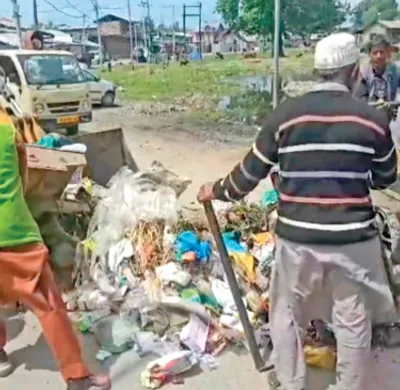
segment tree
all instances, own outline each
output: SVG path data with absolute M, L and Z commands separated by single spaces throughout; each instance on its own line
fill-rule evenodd
M 373 25 L 379 20 L 392 20 L 396 19 L 399 15 L 398 6 L 396 0 L 362 0 L 353 10 L 353 18 L 354 22 L 357 27 L 364 28 L 369 27 Z
M 281 38 L 280 36 L 281 46 L 283 41 L 282 37 L 287 32 L 298 34 L 304 37 L 312 33 L 329 32 L 346 20 L 346 15 L 349 10 L 348 6 L 339 0 L 282 0 Z M 274 31 L 274 0 L 217 0 L 217 10 L 222 16 L 225 22 L 233 29 L 238 31 L 240 30 L 250 34 L 256 34 L 265 37 L 273 37 Z

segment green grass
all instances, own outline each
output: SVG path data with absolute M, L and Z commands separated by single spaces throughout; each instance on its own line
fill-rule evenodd
M 240 87 L 224 82 L 232 78 L 250 75 L 272 75 L 272 60 L 263 56 L 253 60 L 245 60 L 239 56 L 228 56 L 223 60 L 216 60 L 212 58 L 208 58 L 203 61 L 192 61 L 186 67 L 172 62 L 167 68 L 161 65 L 143 66 L 138 66 L 133 70 L 129 67 L 115 67 L 112 72 L 103 72 L 100 76 L 124 88 L 123 98 L 128 101 L 149 101 L 172 102 L 177 99 L 195 96 L 200 96 L 209 101 L 217 101 L 221 96 L 234 94 Z M 312 67 L 312 57 L 309 52 L 298 58 L 295 53 L 291 53 L 288 57 L 281 60 L 281 74 L 286 75 L 300 72 L 305 73 L 310 71 Z

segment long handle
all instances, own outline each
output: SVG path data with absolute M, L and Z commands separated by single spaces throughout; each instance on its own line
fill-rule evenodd
M 223 241 L 219 225 L 211 201 L 207 201 L 203 203 L 207 219 L 213 236 L 215 240 L 224 270 L 227 277 L 229 286 L 233 296 L 245 334 L 256 369 L 261 372 L 271 367 L 266 367 L 259 350 L 255 337 L 254 332 L 249 320 L 248 314 L 242 299 L 242 295 L 239 288 L 232 266 L 226 247 Z

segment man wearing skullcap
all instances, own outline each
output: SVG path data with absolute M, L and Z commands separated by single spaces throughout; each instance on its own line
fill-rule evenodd
M 390 133 L 388 115 L 353 97 L 351 93 L 359 79 L 358 68 L 360 53 L 353 36 L 346 33 L 337 33 L 323 39 L 316 45 L 314 67 L 321 80 L 310 92 L 300 97 L 286 100 L 270 115 L 254 144 L 245 157 L 225 178 L 202 186 L 197 197 L 202 202 L 212 200 L 235 201 L 243 198 L 268 176 L 273 166 L 279 164 L 279 180 L 275 181 L 280 195 L 278 206 L 276 260 L 270 287 L 270 323 L 275 359 L 275 370 L 270 376 L 270 386 L 286 390 L 306 390 L 306 367 L 301 335 L 313 318 L 332 323 L 337 341 L 337 359 L 338 389 L 363 390 L 368 388 L 368 373 L 371 354 L 371 324 L 374 319 L 390 319 L 394 313 L 394 304 L 381 258 L 381 251 L 370 190 L 383 189 L 394 183 L 397 177 L 397 162 L 395 148 Z

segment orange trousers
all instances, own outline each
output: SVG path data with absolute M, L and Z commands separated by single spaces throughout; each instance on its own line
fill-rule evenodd
M 90 375 L 88 369 L 83 361 L 79 344 L 60 294 L 57 288 L 49 263 L 49 255 L 46 246 L 42 243 L 18 246 L 18 247 L 0 249 L 0 301 L 6 303 L 21 302 L 37 316 L 41 324 L 45 337 L 62 374 L 65 380 L 84 378 Z M 0 322 L 0 350 L 6 343 L 6 331 L 5 324 Z

